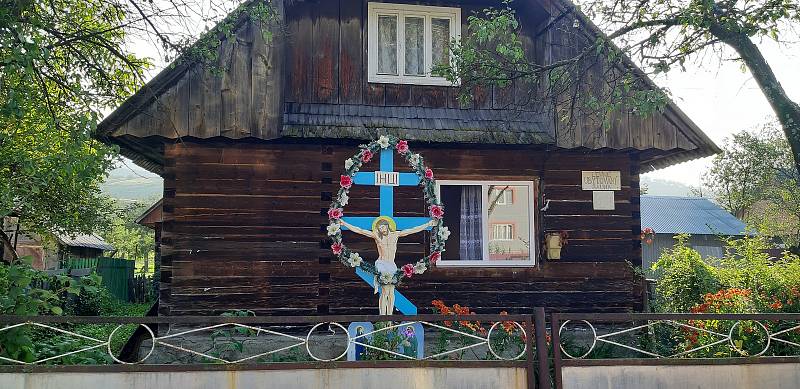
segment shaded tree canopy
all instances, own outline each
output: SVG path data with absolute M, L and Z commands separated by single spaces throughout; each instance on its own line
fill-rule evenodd
M 8 216 L 16 216 L 26 232 L 37 234 L 56 233 L 89 233 L 107 224 L 114 208 L 100 192 L 99 185 L 117 158 L 117 150 L 93 139 L 93 133 L 100 118 L 143 85 L 149 61 L 133 55 L 129 44 L 134 40 L 148 40 L 163 49 L 163 54 L 168 60 L 184 53 L 182 58 L 201 60 L 215 56 L 218 33 L 230 34 L 234 20 L 244 13 L 254 18 L 265 18 L 273 15 L 267 1 L 251 1 L 239 7 L 226 17 L 237 3 L 209 1 L 69 0 L 0 0 L 0 115 L 0 220 Z M 198 28 L 217 24 L 209 38 L 197 44 Z M 9 237 L 0 230 L 0 247 L 14 253 Z
M 800 22 L 800 3 L 792 0 L 677 0 L 641 1 L 606 0 L 602 1 L 579 1 L 580 9 L 573 7 L 558 9 L 551 22 L 535 33 L 539 36 L 555 29 L 571 46 L 560 51 L 570 54 L 547 63 L 535 60 L 522 51 L 519 23 L 511 1 L 505 1 L 506 7 L 491 8 L 469 18 L 468 35 L 460 42 L 451 42 L 455 61 L 440 67 L 436 70 L 454 81 L 460 79 L 466 99 L 471 87 L 490 84 L 503 86 L 511 82 L 524 81 L 534 86 L 527 99 L 516 104 L 524 107 L 552 101 L 556 103 L 558 119 L 566 125 L 577 125 L 577 118 L 589 117 L 589 122 L 601 123 L 595 131 L 607 127 L 612 113 L 621 109 L 645 115 L 662 108 L 666 99 L 659 89 L 633 78 L 637 71 L 629 58 L 638 63 L 649 73 L 659 73 L 682 67 L 690 60 L 704 60 L 708 54 L 738 61 L 751 73 L 773 109 L 797 161 L 800 150 L 800 106 L 789 98 L 757 45 L 759 39 L 773 39 L 779 42 L 792 41 L 798 37 L 796 28 Z M 589 80 L 590 70 L 601 68 L 603 85 L 590 89 L 582 85 L 599 80 Z M 605 34 L 580 33 L 579 29 L 593 31 L 593 20 Z

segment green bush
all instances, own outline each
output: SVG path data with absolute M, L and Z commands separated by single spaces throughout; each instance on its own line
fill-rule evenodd
M 679 235 L 675 246 L 665 251 L 652 267 L 658 279 L 654 304 L 656 310 L 666 312 L 687 312 L 703 304 L 709 296 L 724 290 L 736 289 L 749 291 L 748 304 L 737 305 L 740 309 L 730 313 L 759 312 L 772 311 L 783 308 L 783 312 L 795 311 L 797 299 L 794 295 L 800 287 L 800 257 L 785 251 L 779 259 L 771 258 L 767 251 L 771 247 L 765 238 L 757 236 L 726 240 L 725 253 L 722 258 L 702 258 L 698 252 L 687 245 L 688 235 Z

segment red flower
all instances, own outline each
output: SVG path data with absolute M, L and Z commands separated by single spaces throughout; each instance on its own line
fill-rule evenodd
M 351 177 L 347 175 L 341 175 L 340 180 L 340 186 L 343 188 L 348 189 L 352 186 L 353 182 L 352 181 L 352 177 Z
M 334 254 L 337 255 L 341 254 L 342 251 L 344 246 L 340 243 L 335 243 L 331 245 L 331 249 Z
M 773 304 L 770 305 L 771 308 L 777 310 L 782 308 L 783 306 L 781 302 L 776 300 Z
M 407 141 L 403 140 L 399 140 L 396 145 L 396 150 L 401 154 L 405 154 L 409 149 Z
M 341 218 L 343 216 L 343 212 L 342 208 L 332 208 L 328 210 L 328 215 L 329 219 L 337 220 Z
M 411 278 L 411 277 L 414 273 L 414 266 L 411 264 L 407 264 L 401 267 L 401 269 L 405 277 L 407 278 Z
M 439 260 L 441 259 L 441 253 L 437 251 L 432 253 L 431 254 L 429 258 L 429 259 L 432 264 L 434 264 Z
M 442 207 L 438 205 L 431 205 L 429 208 L 430 213 L 431 217 L 435 218 L 436 219 L 442 219 L 444 212 Z
M 426 168 L 426 169 L 424 173 L 425 178 L 429 180 L 433 179 L 434 176 L 432 171 L 430 168 Z
M 368 162 L 372 159 L 373 155 L 373 154 L 370 150 L 366 149 L 364 150 L 363 150 L 361 154 L 361 158 L 362 162 L 366 163 Z

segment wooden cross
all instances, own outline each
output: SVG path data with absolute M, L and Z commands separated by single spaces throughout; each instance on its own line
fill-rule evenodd
M 416 173 L 400 173 L 394 172 L 393 159 L 394 155 L 392 149 L 383 149 L 380 153 L 380 172 L 359 172 L 354 175 L 353 185 L 375 185 L 380 186 L 380 215 L 373 217 L 369 216 L 363 217 L 343 217 L 344 221 L 366 230 L 372 230 L 372 226 L 375 219 L 380 216 L 389 216 L 396 222 L 397 231 L 421 225 L 430 221 L 429 217 L 394 217 L 394 186 L 417 186 L 420 180 Z M 417 307 L 398 291 L 395 289 L 395 307 L 402 313 L 406 315 L 417 315 Z M 374 276 L 356 267 L 356 274 L 374 288 Z M 348 229 L 343 225 L 341 229 Z

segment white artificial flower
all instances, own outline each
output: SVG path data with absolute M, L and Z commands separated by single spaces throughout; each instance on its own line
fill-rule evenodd
M 381 273 L 380 278 L 380 282 L 383 284 L 391 284 L 393 281 L 394 274 L 385 273 Z
M 427 269 L 427 268 L 423 262 L 418 262 L 420 263 L 415 264 L 414 269 L 414 273 L 416 274 L 420 274 L 424 273 Z
M 439 229 L 438 234 L 441 240 L 443 241 L 448 239 L 451 233 L 450 232 L 448 227 L 444 226 Z
M 419 154 L 414 153 L 410 155 L 409 154 L 408 160 L 412 167 L 416 168 L 419 164 L 420 162 L 420 158 Z
M 377 142 L 383 150 L 389 147 L 389 137 L 384 135 L 385 136 L 380 136 Z
M 349 196 L 344 192 L 343 191 L 339 197 L 338 201 L 341 206 L 345 206 L 348 204 L 349 200 Z
M 354 253 L 351 253 L 348 259 L 348 264 L 352 267 L 358 267 L 362 262 L 363 261 L 361 257 L 358 253 L 352 252 Z
M 352 158 L 348 158 L 347 160 L 346 158 L 344 165 L 346 170 L 348 170 L 353 166 L 354 162 Z
M 327 232 L 329 236 L 333 236 L 338 234 L 339 233 L 341 228 L 339 223 L 332 223 L 327 226 Z

